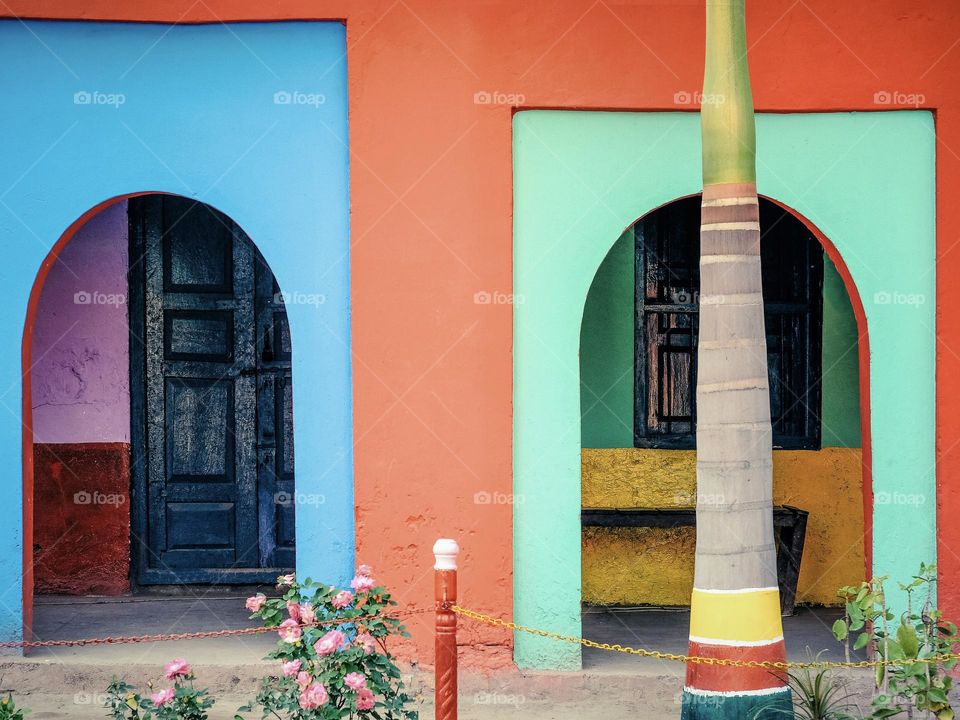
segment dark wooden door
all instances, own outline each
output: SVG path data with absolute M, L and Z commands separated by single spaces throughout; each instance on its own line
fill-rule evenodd
M 643 218 L 635 224 L 635 403 L 634 444 L 638 447 L 695 448 L 696 410 L 696 357 L 699 315 L 700 257 L 700 196 L 694 196 L 667 204 Z M 820 444 L 820 397 L 823 249 L 799 219 L 763 197 L 759 202 L 764 306 L 774 447 L 815 450 Z
M 131 380 L 134 471 L 133 524 L 137 582 L 144 584 L 197 583 L 241 583 L 269 581 L 294 565 L 292 391 L 290 381 L 290 345 L 285 312 L 273 275 L 247 236 L 228 217 L 201 203 L 173 196 L 152 195 L 130 199 Z

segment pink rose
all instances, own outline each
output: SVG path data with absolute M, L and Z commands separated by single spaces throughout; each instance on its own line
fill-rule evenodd
M 346 639 L 343 633 L 338 630 L 331 630 L 325 634 L 322 638 L 315 643 L 314 648 L 317 654 L 321 656 L 329 655 L 335 652 L 346 643 Z
M 354 600 L 354 595 L 350 591 L 344 590 L 338 593 L 331 601 L 334 607 L 338 609 L 342 609 L 350 604 Z
M 301 620 L 301 610 L 300 605 L 292 601 L 287 601 L 286 607 L 291 619 L 299 623 Z
M 355 643 L 363 648 L 365 653 L 368 654 L 372 653 L 376 648 L 376 642 L 372 635 L 368 633 L 363 633 L 356 636 Z
M 324 686 L 319 683 L 312 683 L 301 692 L 299 699 L 299 703 L 300 707 L 306 710 L 310 710 L 318 708 L 327 703 L 329 696 Z
M 279 625 L 278 632 L 281 639 L 286 642 L 291 643 L 297 642 L 301 638 L 302 630 L 296 620 L 291 618 L 286 620 L 285 620 Z
M 366 686 L 366 678 L 362 673 L 356 672 L 351 672 L 344 677 L 344 684 L 351 689 L 357 691 Z
M 258 612 L 263 606 L 266 600 L 265 594 L 260 593 L 247 599 L 245 605 L 246 609 L 253 613 Z
M 296 677 L 301 667 L 301 660 L 292 660 L 294 661 L 284 662 L 281 665 L 282 672 L 285 677 Z
M 361 711 L 372 710 L 375 704 L 374 693 L 368 688 L 364 687 L 359 690 L 357 696 L 356 705 L 358 710 Z
M 306 625 L 312 625 L 316 620 L 316 613 L 311 603 L 305 603 L 300 606 L 300 623 Z
M 172 688 L 167 688 L 151 695 L 151 699 L 154 705 L 158 707 L 161 707 L 172 701 L 175 695 L 175 690 Z
M 374 587 L 375 583 L 372 577 L 365 575 L 359 574 L 354 577 L 350 584 L 353 589 L 358 592 L 366 591 Z
M 164 673 L 167 680 L 173 680 L 178 677 L 187 675 L 191 672 L 189 666 L 186 660 L 182 659 L 173 659 L 165 665 Z
M 363 564 L 358 567 L 357 572 L 358 575 L 362 575 L 372 577 L 373 573 L 372 567 L 367 564 Z
M 308 673 L 304 671 L 300 671 L 296 676 L 296 682 L 302 692 L 304 690 L 313 682 L 312 676 Z
M 292 586 L 295 582 L 295 575 L 291 573 L 286 575 L 280 576 L 277 579 L 277 587 Z

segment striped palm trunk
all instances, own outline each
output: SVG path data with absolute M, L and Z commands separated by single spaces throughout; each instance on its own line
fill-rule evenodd
M 706 64 L 701 112 L 704 186 L 701 216 L 701 271 L 697 390 L 697 533 L 695 577 L 691 603 L 690 654 L 718 658 L 780 661 L 785 657 L 778 593 L 772 515 L 772 437 L 760 261 L 760 236 L 755 164 L 755 125 L 746 56 L 744 0 L 707 0 Z M 764 669 L 690 663 L 687 670 L 682 713 L 684 720 L 731 718 L 743 719 L 785 717 L 792 700 L 783 678 Z

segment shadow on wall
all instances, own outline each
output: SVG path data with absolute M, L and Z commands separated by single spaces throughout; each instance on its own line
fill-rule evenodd
M 129 343 L 127 296 L 128 241 L 127 202 L 117 202 L 91 218 L 59 253 L 43 287 L 34 327 L 31 363 L 35 477 L 34 531 L 34 568 L 37 593 L 118 595 L 129 591 L 130 549 L 130 422 Z

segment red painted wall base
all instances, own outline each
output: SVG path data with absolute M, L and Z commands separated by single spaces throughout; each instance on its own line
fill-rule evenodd
M 89 444 L 38 444 L 34 446 L 35 480 L 34 531 L 33 563 L 36 593 L 76 595 L 118 595 L 129 592 L 130 546 L 130 446 L 126 443 L 93 443 Z

